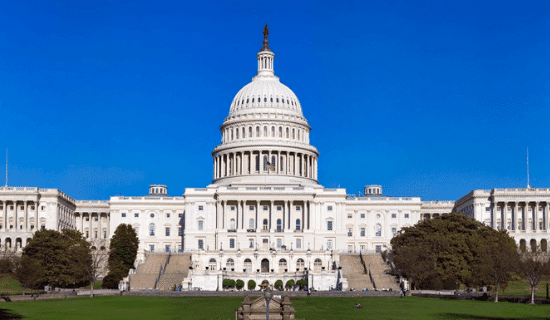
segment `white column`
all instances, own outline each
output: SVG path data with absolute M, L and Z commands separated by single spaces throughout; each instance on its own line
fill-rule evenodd
M 273 217 L 273 200 L 270 200 L 270 204 L 269 217 L 269 228 L 270 232 L 274 232 L 272 221 Z
M 225 224 L 226 226 L 226 222 L 227 216 L 226 218 L 227 201 L 225 200 L 223 200 L 223 208 L 222 219 L 223 223 L 222 225 L 222 229 L 226 229 Z
M 232 160 L 231 162 L 232 166 L 232 170 L 231 175 L 234 176 L 236 175 L 236 153 L 232 153 L 231 156 L 232 154 Z
M 535 231 L 539 231 L 540 230 L 539 223 L 539 210 L 538 212 L 539 206 L 539 202 L 537 201 L 536 200 L 534 209 L 535 211 L 534 215 L 535 219 Z
M 256 232 L 261 232 L 258 229 L 258 217 L 260 202 L 258 199 L 256 202 L 256 208 L 255 212 L 256 210 L 255 219 L 255 228 Z M 258 240 L 257 238 L 256 241 Z

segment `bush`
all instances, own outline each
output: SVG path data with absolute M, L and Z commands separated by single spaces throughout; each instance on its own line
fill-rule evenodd
M 230 286 L 229 283 L 230 280 L 228 279 L 223 279 L 222 284 L 223 287 L 228 287 Z
M 110 273 L 103 279 L 103 283 L 102 287 L 108 289 L 118 289 L 118 285 L 120 281 L 124 277 L 120 277 L 120 275 L 112 273 Z
M 11 259 L 7 258 L 2 258 L 4 259 L 0 259 L 0 274 L 8 274 L 13 272 L 13 269 L 14 267 L 12 262 Z
M 236 284 L 235 280 L 229 280 L 229 286 L 231 287 L 235 287 L 236 285 Z
M 283 282 L 281 280 L 277 280 L 274 285 L 276 288 L 281 288 L 283 286 Z
M 256 282 L 253 280 L 249 280 L 248 283 L 248 289 L 250 290 L 254 290 L 256 286 Z
M 241 288 L 244 287 L 244 281 L 240 280 L 237 280 L 236 284 L 237 288 Z
M 292 288 L 295 284 L 294 280 L 288 280 L 285 286 L 288 288 Z

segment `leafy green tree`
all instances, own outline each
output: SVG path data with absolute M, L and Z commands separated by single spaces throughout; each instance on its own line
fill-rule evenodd
M 510 248 L 512 239 L 504 232 L 498 232 L 463 214 L 458 213 L 444 214 L 440 218 L 417 222 L 416 226 L 403 228 L 403 232 L 392 239 L 391 243 L 393 250 L 393 260 L 396 267 L 405 276 L 417 287 L 436 289 L 456 289 L 459 283 L 475 286 L 487 283 L 494 283 L 495 279 L 490 276 L 490 272 L 486 267 L 489 257 L 489 248 L 499 241 Z M 506 281 L 505 277 L 498 281 Z
M 282 280 L 277 280 L 274 284 L 275 287 L 278 288 L 282 288 L 283 284 Z
M 133 229 L 131 225 L 125 224 L 121 224 L 116 229 L 110 243 L 110 248 L 108 260 L 109 274 L 106 276 L 107 282 L 103 281 L 103 287 L 115 289 L 118 288 L 118 283 L 127 275 L 130 268 L 133 268 L 139 245 L 139 240 L 134 229 Z
M 26 255 L 22 255 L 17 264 L 15 270 L 14 275 L 16 279 L 20 282 L 23 289 L 23 295 L 25 295 L 25 290 L 28 288 L 35 288 L 38 281 L 42 276 L 43 278 L 44 269 L 42 265 L 39 261 L 33 259 Z
M 292 289 L 290 288 L 294 287 L 295 284 L 294 280 L 288 280 L 285 286 L 289 289 Z
M 241 289 L 245 285 L 243 280 L 237 280 L 236 285 L 238 289 Z
M 85 240 L 79 231 L 65 229 L 60 232 L 53 230 L 41 230 L 37 231 L 27 245 L 23 249 L 23 255 L 31 258 L 39 262 L 44 267 L 44 272 L 41 277 L 37 280 L 37 285 L 50 285 L 60 287 L 68 287 L 76 284 L 80 285 L 86 282 L 86 277 L 80 265 L 74 261 L 87 260 L 90 254 L 90 250 L 89 243 Z
M 256 286 L 256 282 L 253 280 L 249 280 L 248 283 L 248 289 L 250 290 L 254 290 Z
M 550 271 L 550 263 L 548 260 L 548 256 L 546 252 L 542 252 L 539 247 L 534 250 L 522 253 L 518 265 L 518 271 L 523 278 L 528 282 L 531 287 L 531 304 L 534 304 L 536 287 L 541 280 L 547 279 Z

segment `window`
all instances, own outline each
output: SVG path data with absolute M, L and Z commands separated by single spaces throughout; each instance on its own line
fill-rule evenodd
M 281 206 L 277 206 L 277 210 L 280 211 L 282 210 L 282 207 Z
M 94 234 L 96 239 L 98 238 L 98 233 L 96 230 Z M 22 230 L 22 225 L 21 228 Z
M 126 213 L 123 213 L 121 214 L 124 219 L 126 217 Z
M 41 230 L 45 230 L 45 226 L 43 224 L 41 227 Z
M 183 236 L 183 229 L 184 228 L 180 227 L 178 229 L 178 236 Z
M 170 213 L 167 213 L 166 216 L 168 218 L 170 218 Z
M 381 245 L 376 245 L 375 248 L 376 252 L 379 253 L 381 252 Z
M 361 232 L 360 233 L 361 237 L 365 237 L 365 228 L 361 228 Z
M 249 210 L 252 211 L 256 210 L 255 209 L 255 207 L 253 206 L 249 206 Z
M 328 206 L 327 209 L 328 211 L 332 211 L 332 206 Z
M 89 238 L 89 231 L 86 231 L 86 238 Z M 13 226 L 10 226 L 11 229 Z
M 263 221 L 263 230 L 268 230 L 268 221 L 269 220 L 265 219 Z
M 268 210 L 268 206 L 263 206 L 263 210 L 266 211 Z
M 300 219 L 297 219 L 296 222 L 296 230 L 299 231 L 301 226 L 300 225 L 300 221 L 301 223 Z
M 363 213 L 359 216 L 363 219 L 365 218 L 365 214 Z
M 41 210 L 45 210 L 45 206 L 41 206 Z M 14 207 L 10 208 L 13 209 L 13 208 Z
M 397 232 L 397 228 L 392 228 L 392 235 L 395 236 L 396 236 Z
M 409 218 L 409 214 L 407 212 L 404 216 L 405 218 Z
M 180 243 L 178 246 L 178 252 L 181 252 L 179 253 L 183 252 L 183 247 Z
M 382 236 L 381 235 L 381 227 L 378 223 L 375 228 L 377 238 L 378 237 Z
M 330 231 L 332 230 L 333 226 L 333 222 L 331 221 L 327 221 L 327 230 Z
M 20 209 L 23 210 L 24 210 L 24 206 L 21 206 Z
M 154 245 L 149 245 L 150 249 L 150 252 L 154 252 Z
M 31 210 L 35 210 L 35 206 L 31 206 Z
M 199 240 L 198 241 L 198 247 L 199 249 L 203 249 L 203 240 L 201 239 Z
M 486 207 L 486 212 L 489 212 L 490 211 L 490 207 Z
M 137 217 L 135 218 L 139 217 L 139 213 L 134 213 L 134 217 Z M 88 221 L 88 220 L 87 219 L 87 221 Z
M 333 246 L 333 244 L 332 240 L 328 240 L 327 243 L 327 250 L 332 250 Z
M 231 219 L 230 222 L 230 228 L 231 230 L 235 230 L 235 219 Z
M 277 239 L 277 247 L 279 250 L 282 246 L 282 239 Z
M 96 217 L 95 216 L 94 221 L 98 221 L 98 217 Z
M 254 239 L 252 238 L 250 239 L 249 240 L 249 248 L 252 248 L 253 250 L 254 246 Z
M 86 217 L 86 221 L 89 221 L 89 217 Z
M 352 214 L 348 214 L 347 216 L 350 220 L 352 218 Z
M 296 211 L 300 211 L 300 206 L 296 206 Z
M 198 222 L 198 230 L 203 230 L 203 221 L 201 220 L 199 221 Z
M 352 237 L 352 228 L 348 228 L 348 232 L 347 235 L 348 237 Z
M 107 233 L 108 232 L 104 231 L 104 239 L 108 238 L 107 237 Z
M 179 218 L 183 218 L 183 213 L 179 213 L 178 216 Z
M 10 210 L 14 210 L 14 206 L 10 206 Z
M 235 206 L 231 206 L 231 210 L 234 211 L 235 211 Z M 201 210 L 203 209 L 198 209 Z
M 230 248 L 235 248 L 235 240 L 236 239 L 232 238 L 229 240 L 229 244 Z
M 139 236 L 139 229 L 137 226 L 135 229 L 136 236 Z
M 149 228 L 149 232 L 150 236 L 155 236 L 155 226 L 154 224 L 150 224 Z
M 301 248 L 301 239 L 296 239 L 296 248 L 299 249 Z
M 278 219 L 277 222 L 277 231 L 281 231 L 282 229 L 282 223 L 281 219 Z
M 391 217 L 394 218 L 396 218 L 396 214 L 394 213 L 392 213 Z
M 165 227 L 165 236 L 170 236 L 170 227 Z
M 151 213 L 150 216 L 152 218 L 154 218 L 154 213 Z
M 254 219 L 250 219 L 249 222 L 249 229 L 255 229 Z

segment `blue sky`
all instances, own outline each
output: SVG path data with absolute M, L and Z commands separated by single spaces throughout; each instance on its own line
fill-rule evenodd
M 550 187 L 550 110 L 549 106 L 550 72 L 550 5 L 547 1 L 233 1 L 175 1 L 171 2 L 111 1 L 5 1 L 0 6 L 0 150 L 9 148 L 9 186 L 57 187 L 75 199 L 107 199 L 113 195 L 146 195 L 149 184 L 166 184 L 171 195 L 181 195 L 186 187 L 204 187 L 212 181 L 212 150 L 220 141 L 219 127 L 228 113 L 233 96 L 256 74 L 256 54 L 261 47 L 263 25 L 270 24 L 270 46 L 275 53 L 275 73 L 298 97 L 311 127 L 311 143 L 319 149 L 319 182 L 326 187 L 345 187 L 349 193 L 356 193 L 368 184 L 382 184 L 386 195 L 398 196 L 419 196 L 427 200 L 455 200 L 473 189 L 526 187 L 526 147 L 530 153 L 531 186 Z

